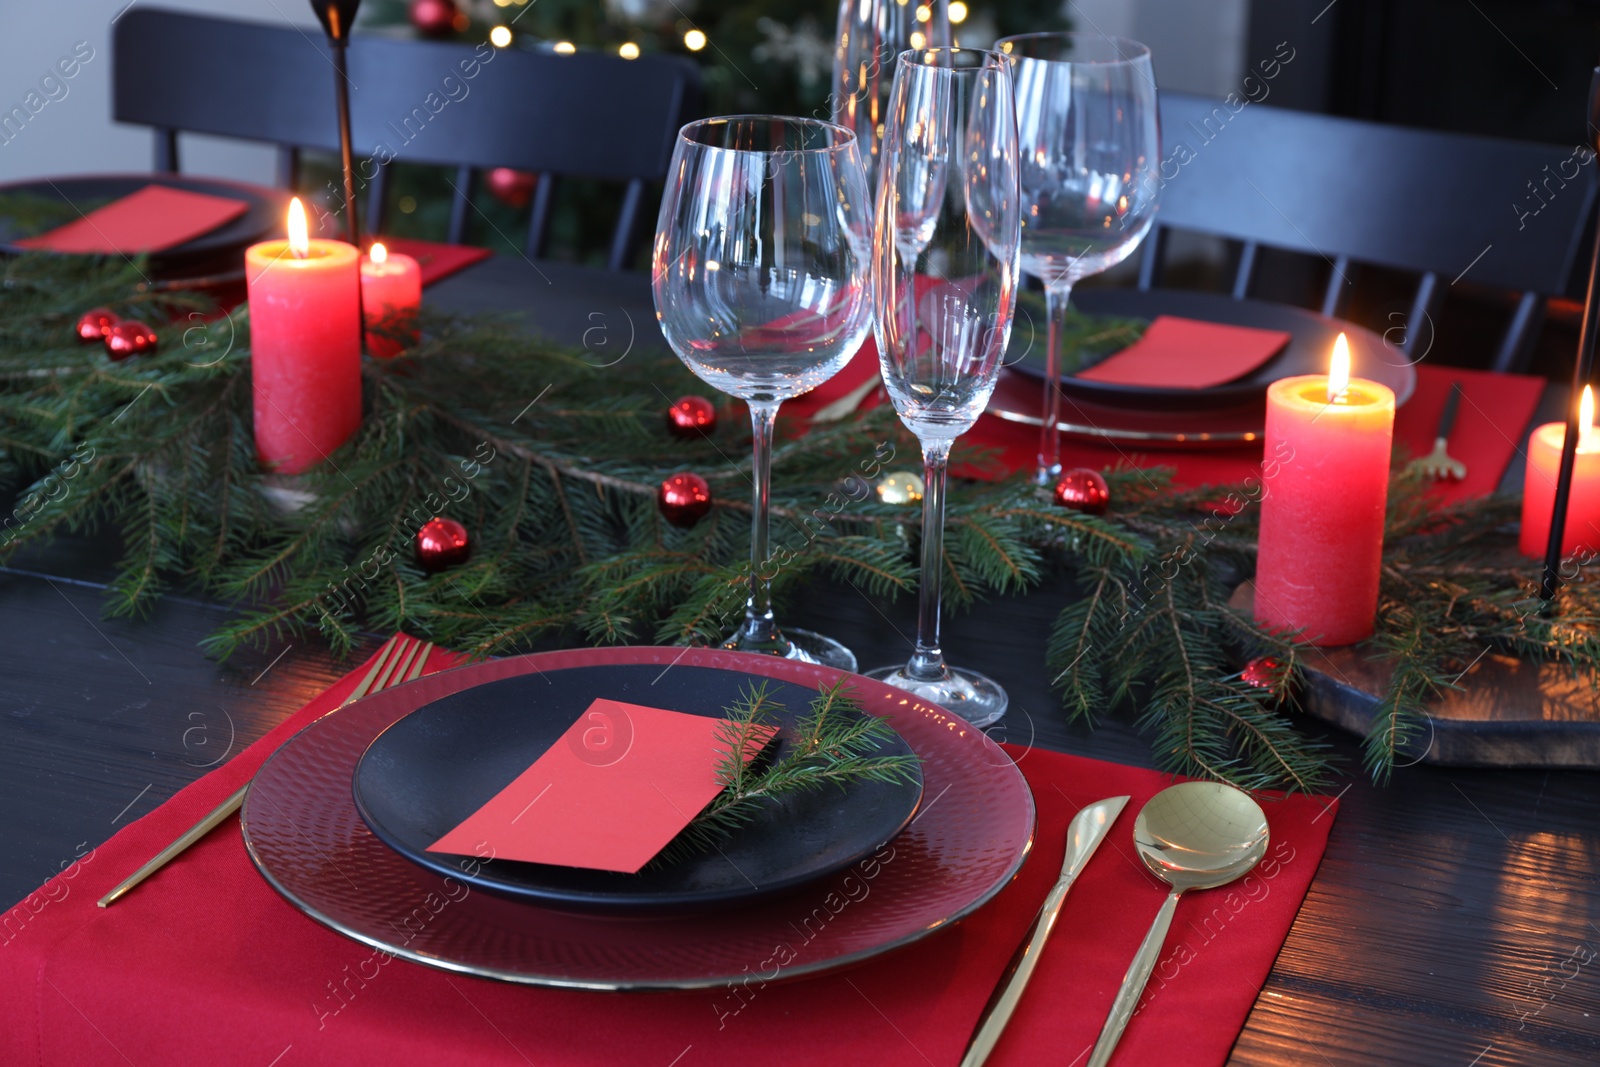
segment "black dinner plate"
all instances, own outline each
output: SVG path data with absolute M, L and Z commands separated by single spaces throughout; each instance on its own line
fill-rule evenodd
M 1365 330 L 1354 330 L 1348 323 L 1297 307 L 1254 300 L 1236 300 L 1221 294 L 1177 290 L 1085 289 L 1073 293 L 1072 304 L 1086 314 L 1147 319 L 1169 315 L 1210 322 L 1287 332 L 1291 339 L 1282 352 L 1239 380 L 1204 389 L 1137 386 L 1089 380 L 1069 374 L 1062 375 L 1062 392 L 1096 403 L 1146 409 L 1182 410 L 1231 408 L 1262 400 L 1270 383 L 1287 376 L 1326 372 L 1334 340 L 1342 330 L 1349 334 L 1354 375 L 1385 380 L 1383 363 L 1402 364 L 1405 358 Z M 1027 323 L 1020 315 L 1014 326 L 1006 363 L 1022 373 L 1043 379 L 1045 366 L 1045 322 Z
M 160 174 L 98 175 L 30 180 L 0 186 L 0 195 L 23 194 L 78 205 L 103 206 L 152 184 L 243 201 L 248 205 L 245 213 L 227 223 L 179 245 L 150 255 L 150 266 L 155 273 L 225 271 L 243 268 L 243 252 L 249 245 L 282 233 L 289 193 L 223 180 Z M 27 251 L 12 242 L 37 234 L 23 231 L 12 218 L 0 216 L 0 252 L 15 254 Z
M 753 901 L 789 891 L 844 868 L 877 850 L 908 824 L 922 797 L 922 775 L 910 783 L 856 782 L 841 790 L 831 787 L 778 799 L 711 851 L 649 866 L 632 874 L 503 860 L 484 861 L 477 876 L 465 876 L 456 857 L 426 849 L 520 775 L 574 723 L 597 697 L 718 718 L 753 679 L 739 672 L 687 666 L 664 670 L 654 664 L 571 668 L 504 679 L 459 692 L 422 706 L 381 733 L 363 753 L 352 779 L 356 808 L 379 839 L 415 863 L 495 892 L 551 906 L 639 914 L 694 910 Z M 769 756 L 778 759 L 817 692 L 791 682 L 769 682 L 769 693 L 784 709 L 775 712 L 781 732 Z M 912 752 L 897 734 L 883 754 Z

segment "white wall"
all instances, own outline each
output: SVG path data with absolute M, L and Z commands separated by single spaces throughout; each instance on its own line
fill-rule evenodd
M 0 112 L 22 104 L 29 91 L 38 92 L 38 80 L 53 70 L 58 59 L 71 54 L 77 42 L 87 42 L 94 55 L 67 84 L 65 97 L 58 90 L 13 140 L 0 145 L 0 181 L 39 176 L 120 170 L 143 171 L 151 167 L 153 136 L 147 128 L 116 125 L 110 119 L 110 29 L 113 18 L 131 5 L 125 0 L 0 0 Z M 180 161 L 188 172 L 271 184 L 275 155 L 270 147 L 207 137 L 183 136 Z M 152 6 L 200 11 L 219 15 L 320 28 L 307 0 L 161 0 Z

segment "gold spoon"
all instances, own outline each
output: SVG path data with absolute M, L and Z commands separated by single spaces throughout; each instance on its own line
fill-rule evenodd
M 1217 888 L 1249 873 L 1264 856 L 1270 835 L 1267 820 L 1259 805 L 1239 789 L 1216 782 L 1191 782 L 1173 786 L 1155 795 L 1140 812 L 1134 826 L 1134 843 L 1146 867 L 1172 887 L 1127 972 L 1087 1066 L 1105 1067 L 1133 1013 L 1166 940 L 1179 898 L 1186 890 Z

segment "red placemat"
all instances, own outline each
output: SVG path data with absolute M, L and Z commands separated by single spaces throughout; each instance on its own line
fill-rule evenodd
M 955 1064 L 997 979 L 1060 868 L 1067 822 L 1081 806 L 1111 794 L 1134 798 L 1073 890 L 1027 994 L 990 1062 L 997 1066 L 1079 1061 L 1097 1034 L 1118 984 L 1165 892 L 1133 856 L 1130 829 L 1139 806 L 1172 779 L 1145 770 L 1008 745 L 1035 793 L 1040 819 L 1033 853 L 1012 885 L 970 919 L 906 949 L 832 975 L 785 983 L 754 977 L 731 988 L 680 993 L 612 994 L 522 987 L 452 974 L 389 957 L 317 925 L 275 894 L 252 867 L 231 821 L 110 909 L 97 909 L 94 900 L 234 789 L 280 742 L 349 693 L 363 666 L 245 752 L 87 855 L 0 919 L 6 938 L 0 962 L 0 1062 L 9 1064 L 252 1063 L 276 1065 L 511 1064 L 812 1065 L 820 1063 Z M 1320 861 L 1338 805 L 1318 798 L 1297 797 L 1266 804 L 1274 841 L 1258 871 L 1230 888 L 1185 896 L 1141 1013 L 1130 1024 L 1118 1054 L 1119 1067 L 1171 1064 L 1171 1034 L 1184 1034 L 1184 1067 L 1222 1065 L 1252 1006 Z M 450 665 L 454 657 L 435 652 L 430 668 Z
M 20 247 L 70 253 L 124 254 L 131 255 L 173 248 L 213 230 L 245 213 L 250 206 L 244 201 L 151 184 L 51 231 L 15 242 Z
M 422 283 L 425 287 L 493 255 L 490 249 L 479 247 L 426 241 L 412 238 L 387 237 L 381 239 L 390 252 L 398 252 L 411 256 L 417 260 L 421 271 Z
M 1493 493 L 1511 462 L 1525 462 L 1518 445 L 1547 384 L 1543 378 L 1422 364 L 1417 367 L 1417 385 L 1409 401 L 1396 411 L 1395 444 L 1410 459 L 1430 452 L 1441 413 L 1452 383 L 1460 380 L 1464 393 L 1450 443 L 1450 453 L 1467 464 L 1469 474 L 1460 482 L 1441 482 L 1433 490 L 1440 500 L 1450 502 Z M 1171 467 L 1178 486 L 1237 483 L 1259 474 L 1262 446 L 1175 448 L 1116 442 L 1099 443 L 1064 435 L 1060 445 L 1064 467 Z M 989 477 L 1034 466 L 1038 445 L 1038 429 L 985 414 L 957 443 L 955 472 L 964 477 Z M 846 368 L 814 391 L 782 405 L 783 415 L 802 420 L 878 375 L 877 349 L 870 336 Z M 994 463 L 983 467 L 961 463 L 962 453 L 976 448 L 992 452 Z M 885 402 L 881 387 L 860 405 L 865 409 Z M 1070 416 L 1071 398 L 1066 397 L 1063 406 Z

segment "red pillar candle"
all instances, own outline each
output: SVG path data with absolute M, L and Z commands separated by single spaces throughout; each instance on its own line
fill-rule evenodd
M 258 457 L 263 464 L 283 473 L 297 474 L 324 460 L 354 433 L 361 419 L 361 344 L 359 254 L 354 246 L 336 240 L 308 240 L 303 206 L 297 198 L 290 205 L 288 239 L 251 245 L 246 254 L 254 407 L 254 426 Z
M 1592 389 L 1585 385 L 1580 403 L 1580 434 L 1575 456 L 1571 489 L 1562 540 L 1561 556 L 1590 555 L 1600 549 L 1600 436 L 1594 433 L 1594 401 Z M 1527 454 L 1520 535 L 1520 551 L 1531 557 L 1542 559 L 1547 549 L 1556 487 L 1566 432 L 1565 423 L 1548 423 L 1536 428 L 1530 437 Z
M 366 321 L 368 351 L 379 357 L 391 357 L 416 340 L 416 332 L 411 326 L 420 308 L 422 283 L 420 266 L 414 258 L 401 253 L 390 253 L 382 243 L 374 243 L 361 265 L 362 302 Z
M 1306 639 L 1323 646 L 1351 644 L 1372 635 L 1378 595 L 1395 402 L 1394 392 L 1382 384 L 1362 379 L 1350 380 L 1347 341 L 1342 333 L 1336 343 L 1331 374 L 1291 377 L 1274 382 L 1268 389 L 1265 438 L 1268 461 L 1264 476 L 1254 608 L 1256 621 L 1271 628 L 1301 631 Z

